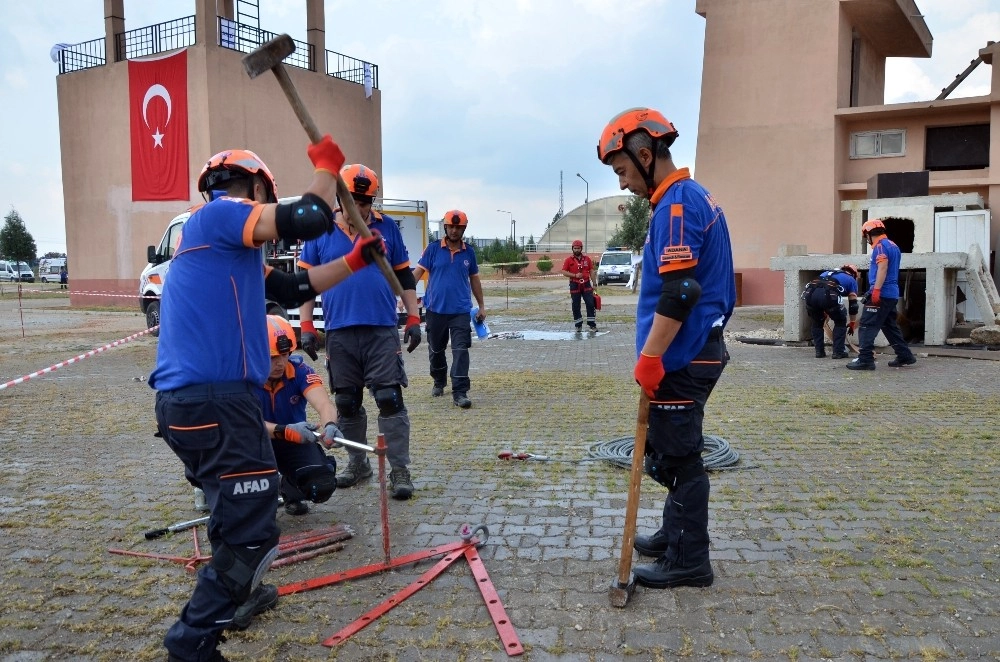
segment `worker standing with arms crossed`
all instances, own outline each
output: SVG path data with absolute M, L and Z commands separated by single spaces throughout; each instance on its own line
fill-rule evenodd
M 619 114 L 606 125 L 597 148 L 599 160 L 613 168 L 621 188 L 650 200 L 653 211 L 643 253 L 643 275 L 638 299 L 635 380 L 650 398 L 645 465 L 646 474 L 670 490 L 664 504 L 662 527 L 651 536 L 636 536 L 634 546 L 641 554 L 657 558 L 654 563 L 633 568 L 637 583 L 653 588 L 712 585 L 714 576 L 710 562 L 708 524 L 709 480 L 702 460 L 704 407 L 729 358 L 722 333 L 733 311 L 736 297 L 731 245 L 725 216 L 708 191 L 690 177 L 689 170 L 675 167 L 669 149 L 679 133 L 659 111 L 634 107 Z

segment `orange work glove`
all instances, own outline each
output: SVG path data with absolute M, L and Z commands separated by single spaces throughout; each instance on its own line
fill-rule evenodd
M 640 354 L 634 368 L 634 376 L 636 381 L 651 399 L 666 373 L 660 356 L 651 356 L 640 352 Z
M 413 315 L 409 315 L 405 323 L 403 339 L 408 342 L 407 352 L 410 353 L 421 343 L 421 334 L 420 317 Z
M 877 306 L 880 304 L 880 288 L 874 288 L 872 291 L 871 304 Z
M 372 232 L 372 236 L 368 238 L 359 238 L 350 253 L 344 256 L 345 263 L 349 270 L 353 273 L 365 267 L 373 262 L 378 255 L 385 255 L 386 249 L 384 241 L 380 233 L 377 230 Z
M 856 326 L 856 322 L 851 320 L 848 324 L 848 335 L 849 335 L 853 336 L 855 332 Z
M 346 159 L 339 146 L 333 141 L 331 136 L 327 133 L 318 144 L 310 144 L 307 148 L 307 152 L 309 157 L 317 171 L 324 171 L 335 177 L 340 171 L 344 164 Z

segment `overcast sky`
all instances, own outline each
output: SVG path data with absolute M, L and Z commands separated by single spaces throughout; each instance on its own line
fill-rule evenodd
M 594 145 L 609 117 L 628 107 L 645 105 L 660 108 L 681 132 L 673 151 L 678 165 L 694 165 L 705 20 L 694 12 L 695 0 L 436 0 L 326 1 L 327 48 L 377 64 L 382 95 L 385 197 L 427 200 L 432 219 L 452 208 L 464 209 L 470 217 L 470 236 L 508 236 L 512 212 L 518 235 L 539 237 L 559 207 L 561 170 L 566 213 L 583 203 L 586 187 L 577 172 L 589 181 L 590 200 L 619 193 L 611 171 L 597 162 Z M 73 43 L 103 37 L 103 0 L 0 0 L 0 217 L 16 207 L 38 244 L 39 253 L 65 250 L 56 89 L 57 66 L 48 55 L 56 42 Z M 886 103 L 932 99 L 976 58 L 988 39 L 1000 39 L 1000 3 L 996 0 L 916 0 L 935 39 L 932 59 L 888 61 Z M 194 14 L 194 0 L 125 0 L 127 30 Z M 305 40 L 305 0 L 260 0 L 261 27 Z M 989 93 L 989 66 L 983 65 L 950 96 L 974 96 Z

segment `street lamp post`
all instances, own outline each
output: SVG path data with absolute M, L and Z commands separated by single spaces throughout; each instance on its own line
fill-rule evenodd
M 585 200 L 585 228 L 583 241 L 584 245 L 584 253 L 587 253 L 589 224 L 589 183 L 579 172 L 575 175 L 585 182 L 586 187 Z
M 511 242 L 514 243 L 514 230 L 513 230 L 515 222 L 512 216 L 512 212 L 505 210 L 498 209 L 497 212 L 502 213 L 507 213 L 509 216 L 509 220 L 511 224 L 512 228 L 511 235 Z

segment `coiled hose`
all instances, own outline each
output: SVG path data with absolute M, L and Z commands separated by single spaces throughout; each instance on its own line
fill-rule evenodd
M 705 448 L 703 452 L 703 460 L 705 468 L 710 471 L 744 469 L 753 468 L 757 465 L 746 466 L 736 466 L 740 459 L 740 454 L 723 438 L 712 435 L 705 435 Z M 588 447 L 588 458 L 605 461 L 626 469 L 631 468 L 634 437 L 630 436 L 596 443 Z

